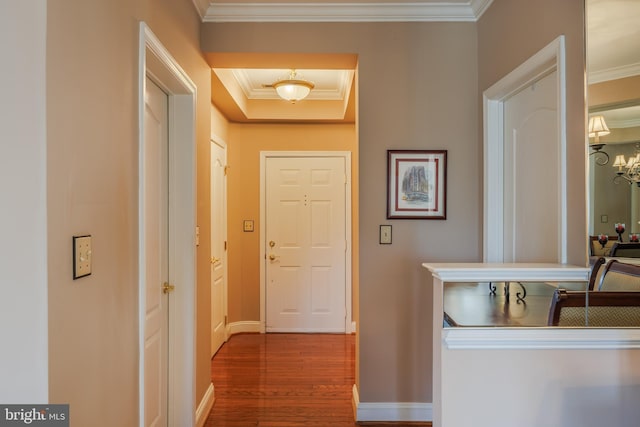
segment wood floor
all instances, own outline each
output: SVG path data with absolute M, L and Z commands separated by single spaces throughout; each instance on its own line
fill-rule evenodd
M 355 424 L 352 406 L 352 388 L 355 381 L 355 336 L 338 334 L 240 334 L 232 337 L 218 352 L 212 360 L 212 379 L 215 389 L 215 403 L 205 427 L 312 427 L 397 426 L 429 426 L 430 424 L 367 423 Z

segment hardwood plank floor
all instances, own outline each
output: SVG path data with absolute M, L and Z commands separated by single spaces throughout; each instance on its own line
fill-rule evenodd
M 212 379 L 215 389 L 215 404 L 204 426 L 211 427 L 352 427 L 360 425 L 354 421 L 352 405 L 352 388 L 355 381 L 355 336 L 338 334 L 240 334 L 230 338 L 212 359 Z M 430 423 L 413 424 L 383 423 L 363 423 L 362 426 L 430 426 Z

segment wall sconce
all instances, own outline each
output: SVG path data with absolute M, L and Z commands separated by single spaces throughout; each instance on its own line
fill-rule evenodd
M 588 134 L 589 138 L 595 138 L 594 143 L 590 144 L 591 151 L 590 155 L 596 155 L 600 154 L 604 156 L 604 158 L 596 159 L 596 164 L 601 165 L 606 165 L 609 161 L 609 155 L 605 152 L 600 150 L 607 144 L 600 142 L 600 136 L 608 135 L 610 131 L 606 124 L 604 117 L 600 115 L 590 117 L 588 127 Z

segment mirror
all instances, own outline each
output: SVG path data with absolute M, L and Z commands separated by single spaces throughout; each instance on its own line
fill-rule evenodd
M 589 114 L 591 124 L 596 117 L 604 121 L 610 133 L 599 137 L 599 143 L 604 145 L 600 148 L 594 140 L 599 135 L 590 138 L 589 175 L 590 204 L 592 213 L 589 234 L 594 235 L 604 234 L 615 235 L 614 227 L 616 223 L 625 224 L 625 234 L 640 232 L 640 99 L 634 106 L 608 106 L 603 109 L 591 108 Z
M 598 115 L 604 120 L 609 133 L 598 132 L 597 120 L 589 139 L 589 235 L 603 234 L 616 235 L 615 223 L 625 223 L 624 241 L 628 241 L 630 233 L 640 233 L 640 27 L 640 3 L 621 0 L 587 0 L 587 50 L 588 98 L 590 125 Z M 637 159 L 639 164 L 634 166 L 630 159 Z

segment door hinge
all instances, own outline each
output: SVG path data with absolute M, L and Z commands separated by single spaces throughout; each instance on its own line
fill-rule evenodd
M 226 252 L 227 248 L 227 242 L 225 239 L 224 244 L 224 249 Z
M 224 325 L 227 326 L 228 322 L 227 315 L 225 315 L 224 318 Z
M 224 176 L 227 176 L 228 172 L 228 169 L 231 167 L 227 165 L 225 165 L 224 168 Z

